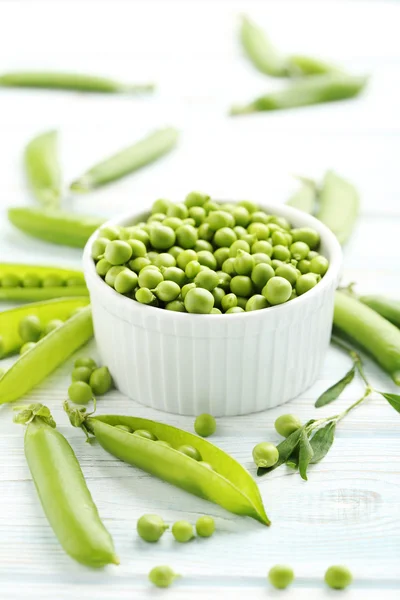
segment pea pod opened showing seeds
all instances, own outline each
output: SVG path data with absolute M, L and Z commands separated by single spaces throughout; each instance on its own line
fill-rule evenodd
M 120 564 L 115 552 L 112 539 L 101 520 L 86 483 L 78 461 L 71 447 L 63 435 L 56 430 L 56 426 L 48 408 L 40 404 L 23 406 L 20 413 L 15 416 L 15 422 L 27 425 L 24 444 L 26 459 L 44 511 L 53 530 L 65 552 L 78 562 L 91 567 L 99 568 L 111 563 Z

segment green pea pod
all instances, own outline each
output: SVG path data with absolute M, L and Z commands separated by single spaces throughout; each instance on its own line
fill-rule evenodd
M 338 68 L 331 64 L 315 58 L 313 57 L 302 55 L 293 55 L 288 58 L 289 71 L 294 75 L 307 76 L 312 76 L 335 72 L 339 74 L 340 70 Z
M 22 207 L 8 209 L 8 217 L 11 223 L 28 235 L 56 244 L 74 247 L 83 248 L 91 235 L 97 229 L 104 223 L 104 219 L 91 216 L 86 216 L 54 210 L 47 210 L 36 208 L 30 208 Z
M 359 198 L 358 193 L 353 185 L 332 171 L 328 171 L 325 175 L 319 196 L 319 209 L 317 212 L 316 217 L 331 229 L 338 239 L 341 244 L 345 243 L 350 236 L 357 218 L 359 210 Z
M 345 293 L 335 292 L 334 325 L 338 330 L 356 342 L 370 354 L 374 357 L 384 370 L 389 373 L 396 384 L 400 386 L 400 331 L 391 323 L 369 307 Z
M 54 421 L 42 405 L 29 405 L 14 419 L 18 422 L 28 422 L 24 440 L 25 455 L 37 492 L 48 521 L 65 552 L 78 562 L 90 567 L 99 568 L 111 563 L 120 564 L 115 552 L 112 538 L 99 517 L 98 509 L 94 503 L 77 459 L 70 445 L 61 433 L 56 430 Z M 35 416 L 44 412 L 46 416 Z
M 26 147 L 24 156 L 26 173 L 30 187 L 36 199 L 45 206 L 56 208 L 60 205 L 61 189 L 61 172 L 58 160 L 58 135 L 57 131 L 49 131 L 39 135 L 30 141 Z
M 371 295 L 367 296 L 362 296 L 357 299 L 364 304 L 365 304 L 378 313 L 383 317 L 398 327 L 400 327 L 400 301 L 383 296 L 377 295 Z
M 44 337 L 31 349 L 19 358 L 0 380 L 0 404 L 16 400 L 31 390 L 67 359 L 75 351 L 93 336 L 93 326 L 90 306 L 87 306 L 72 316 L 62 325 Z M 82 304 L 86 299 L 79 299 Z M 68 302 L 75 302 L 71 298 Z
M 65 321 L 70 318 L 72 313 L 76 310 L 84 307 L 89 304 L 89 298 L 81 297 L 75 298 L 64 298 L 41 302 L 33 303 L 9 310 L 0 312 L 0 337 L 2 341 L 2 354 L 0 354 L 0 358 L 18 352 L 22 343 L 19 333 L 19 324 L 24 317 L 33 315 L 38 317 L 44 327 L 50 321 L 56 319 Z
M 27 72 L 11 72 L 0 75 L 0 87 L 40 88 L 88 92 L 109 93 L 134 93 L 151 92 L 154 88 L 154 84 L 143 84 L 139 85 L 127 84 L 123 84 L 112 79 L 84 74 L 72 73 L 48 72 L 35 71 Z
M 266 111 L 271 111 L 289 109 L 342 100 L 351 98 L 357 96 L 364 88 L 367 82 L 367 77 L 359 77 L 342 74 L 329 73 L 297 80 L 282 90 L 272 92 L 258 98 L 249 104 L 242 106 L 234 106 L 231 110 L 231 115 L 240 115 Z
M 301 178 L 302 184 L 300 188 L 289 199 L 286 204 L 309 214 L 313 214 L 316 205 L 317 197 L 317 191 L 316 184 L 310 180 Z
M 154 132 L 145 138 L 96 165 L 83 174 L 80 178 L 72 183 L 70 187 L 72 191 L 81 192 L 87 192 L 95 188 L 118 179 L 141 168 L 150 163 L 153 162 L 174 148 L 178 139 L 178 131 L 173 128 L 165 128 Z
M 256 68 L 261 72 L 267 75 L 277 77 L 284 77 L 289 75 L 288 64 L 286 58 L 278 52 L 271 43 L 262 29 L 245 16 L 243 16 L 241 22 L 240 35 L 240 39 L 244 52 Z
M 259 489 L 249 473 L 230 456 L 206 440 L 172 426 L 146 419 L 133 417 L 108 415 L 95 417 L 77 414 L 77 409 L 70 408 L 66 403 L 65 408 L 70 416 L 71 423 L 76 426 L 81 426 L 93 434 L 104 449 L 114 456 L 155 476 L 187 491 L 219 505 L 235 514 L 252 517 L 265 525 L 271 524 L 264 509 Z M 169 443 L 174 447 L 170 448 L 156 442 L 128 433 L 116 427 L 116 425 L 125 425 L 133 430 L 144 429 L 149 431 L 159 439 Z M 210 470 L 199 462 L 175 449 L 183 445 L 194 446 L 200 452 L 203 461 L 210 464 L 214 470 Z
M 28 265 L 13 263 L 2 263 L 0 266 L 0 300 L 10 300 L 31 302 L 69 296 L 88 296 L 88 291 L 84 281 L 83 273 L 81 271 L 48 266 Z M 64 285 L 48 287 L 41 287 L 43 281 L 49 276 L 54 276 L 60 279 Z M 12 287 L 2 287 L 1 283 L 3 278 L 9 275 L 14 276 L 16 284 Z M 29 283 L 29 277 L 35 278 L 37 285 L 33 287 L 33 282 Z M 79 279 L 83 282 L 78 285 Z M 26 282 L 29 286 L 24 286 Z

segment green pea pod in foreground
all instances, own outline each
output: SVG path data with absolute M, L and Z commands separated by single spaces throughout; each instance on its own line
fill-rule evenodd
M 332 171 L 328 171 L 325 175 L 319 195 L 319 208 L 316 215 L 317 218 L 331 229 L 341 244 L 345 243 L 350 236 L 356 221 L 359 210 L 359 196 L 355 187 L 349 182 Z
M 99 163 L 87 171 L 77 180 L 72 183 L 70 187 L 72 191 L 81 192 L 87 192 L 95 188 L 118 179 L 141 168 L 149 163 L 153 162 L 173 149 L 177 142 L 180 133 L 175 129 L 170 127 L 164 129 L 158 130 L 107 159 Z
M 41 134 L 30 141 L 26 147 L 24 155 L 25 168 L 29 184 L 33 194 L 39 202 L 48 207 L 56 208 L 60 205 L 61 191 L 61 171 L 58 160 L 58 132 L 53 130 Z
M 333 323 L 337 330 L 356 342 L 370 354 L 374 357 L 384 370 L 389 373 L 396 384 L 400 386 L 400 331 L 391 323 L 369 307 L 344 292 L 336 292 Z
M 14 420 L 19 423 L 27 424 L 24 440 L 25 456 L 45 514 L 59 542 L 67 554 L 80 563 L 93 568 L 100 568 L 110 563 L 119 564 L 111 537 L 100 518 L 77 459 L 70 445 L 63 435 L 56 430 L 56 426 L 48 408 L 40 404 L 25 406 Z
M 367 82 L 367 77 L 359 77 L 336 73 L 326 73 L 328 74 L 318 75 L 312 77 L 299 79 L 281 90 L 275 91 L 260 97 L 248 104 L 243 106 L 233 106 L 230 115 L 241 115 L 259 112 L 281 110 L 307 106 L 323 103 L 332 102 L 351 98 L 357 96 L 364 88 Z
M 16 227 L 31 236 L 56 244 L 74 247 L 83 248 L 91 235 L 97 229 L 103 224 L 105 219 L 101 219 L 97 217 L 79 215 L 75 213 L 68 213 L 56 210 L 47 210 L 36 208 L 19 207 L 8 209 L 8 217 L 10 222 Z
M 89 305 L 89 298 L 85 297 L 78 297 L 76 298 L 66 298 L 56 299 L 44 302 L 31 303 L 20 307 L 0 312 L 0 331 L 1 347 L 0 358 L 18 352 L 22 343 L 19 333 L 19 324 L 23 318 L 33 315 L 39 318 L 44 329 L 48 322 L 57 319 L 65 321 L 70 318 L 74 311 Z
M 383 317 L 398 327 L 400 327 L 400 301 L 394 299 L 379 295 L 369 295 L 365 296 L 362 296 L 357 299 L 364 304 L 365 304 L 378 313 Z
M 0 404 L 16 400 L 28 392 L 38 384 L 60 365 L 74 352 L 93 336 L 93 328 L 91 310 L 89 305 L 69 318 L 65 323 L 42 338 L 34 347 L 21 356 L 3 376 L 0 380 Z
M 48 266 L 36 265 L 29 265 L 14 263 L 0 263 L 0 300 L 10 300 L 32 302 L 70 296 L 87 296 L 88 292 L 82 271 Z M 8 285 L 2 285 L 2 281 L 8 279 Z M 10 283 L 10 275 L 12 279 Z
M 215 503 L 235 514 L 252 517 L 265 525 L 270 524 L 264 508 L 258 487 L 249 473 L 230 456 L 206 440 L 177 428 L 158 422 L 141 418 L 109 415 L 101 416 L 91 416 L 81 412 L 65 403 L 64 407 L 73 425 L 82 427 L 86 431 L 93 435 L 104 449 L 114 456 L 155 476 L 200 497 Z M 149 431 L 159 439 L 173 445 L 168 447 L 157 442 L 137 436 L 117 428 L 116 425 L 126 425 L 132 430 L 144 429 Z M 191 445 L 199 451 L 203 461 L 212 466 L 213 470 L 176 449 L 183 445 Z

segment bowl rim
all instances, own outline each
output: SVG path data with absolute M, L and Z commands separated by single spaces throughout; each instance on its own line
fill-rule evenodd
M 336 289 L 340 277 L 343 259 L 342 249 L 334 233 L 325 225 L 313 216 L 298 209 L 282 204 L 257 203 L 261 210 L 287 218 L 288 222 L 302 222 L 295 227 L 311 227 L 318 231 L 321 238 L 321 242 L 326 248 L 329 259 L 329 267 L 326 273 L 319 283 L 306 293 L 286 303 L 268 307 L 267 309 L 247 312 L 227 314 L 192 314 L 166 310 L 141 304 L 120 294 L 105 283 L 95 270 L 95 265 L 91 255 L 91 247 L 101 228 L 106 226 L 117 225 L 123 226 L 146 217 L 150 213 L 150 209 L 133 212 L 126 212 L 110 219 L 103 223 L 89 238 L 84 248 L 83 255 L 83 269 L 89 292 L 93 292 L 93 286 L 101 286 L 97 300 L 100 296 L 110 303 L 114 303 L 118 308 L 118 317 L 124 319 L 123 315 L 127 310 L 131 311 L 144 310 L 150 311 L 149 317 L 155 309 L 159 319 L 181 319 L 185 320 L 194 319 L 197 323 L 201 320 L 211 319 L 215 322 L 226 321 L 227 317 L 231 319 L 244 319 L 248 320 L 258 318 L 267 312 L 270 315 L 273 311 L 276 316 L 282 313 L 288 314 L 292 310 L 297 310 L 303 304 L 309 302 L 319 294 L 323 294 L 324 290 L 333 284 Z M 235 203 L 241 200 L 227 200 L 215 199 L 216 202 L 227 203 Z

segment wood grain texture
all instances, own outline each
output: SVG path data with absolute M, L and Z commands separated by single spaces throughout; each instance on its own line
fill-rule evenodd
M 0 40 L 0 70 L 39 68 L 91 71 L 134 82 L 153 80 L 160 86 L 156 96 L 144 99 L 10 90 L 0 90 L 0 114 L 0 260 L 43 263 L 80 267 L 80 251 L 51 246 L 27 237 L 7 224 L 4 212 L 8 205 L 33 205 L 20 168 L 23 145 L 37 132 L 56 127 L 61 130 L 63 166 L 66 184 L 102 157 L 166 123 L 182 128 L 180 148 L 161 161 L 116 184 L 84 197 L 65 196 L 65 208 L 107 216 L 136 208 L 139 212 L 157 197 L 183 198 L 190 189 L 201 188 L 215 196 L 283 202 L 294 188 L 293 172 L 319 178 L 327 168 L 333 168 L 359 185 L 363 213 L 345 253 L 344 281 L 357 281 L 361 292 L 377 291 L 400 297 L 399 235 L 400 219 L 398 160 L 400 153 L 400 52 L 398 44 L 399 3 L 387 1 L 263 1 L 227 0 L 218 2 L 165 0 L 58 2 L 3 0 L 0 4 L 0 22 L 5 23 Z M 23 428 L 12 424 L 12 406 L 0 408 L 0 600 L 117 600 L 162 598 L 184 600 L 284 598 L 288 600 L 312 600 L 337 597 L 321 582 L 326 568 L 333 563 L 346 563 L 354 572 L 355 584 L 342 596 L 348 600 L 394 599 L 400 596 L 400 434 L 400 416 L 377 394 L 339 425 L 334 445 L 324 461 L 311 467 L 308 483 L 284 467 L 258 480 L 272 526 L 267 530 L 249 519 L 240 518 L 117 461 L 96 445 L 88 446 L 82 434 L 70 427 L 60 405 L 66 397 L 72 358 L 24 399 L 49 404 L 60 428 L 74 448 L 102 516 L 114 539 L 122 564 L 99 573 L 78 566 L 63 554 L 41 510 L 23 454 Z M 242 57 L 235 40 L 236 17 L 245 11 L 259 21 L 283 50 L 315 54 L 336 61 L 355 72 L 372 74 L 366 93 L 356 101 L 231 121 L 226 115 L 229 104 L 250 98 L 280 84 L 260 76 Z M 256 474 L 251 458 L 252 447 L 261 440 L 278 441 L 273 426 L 276 416 L 293 411 L 304 420 L 337 412 L 359 397 L 363 389 L 355 380 L 334 405 L 314 410 L 314 399 L 349 369 L 349 359 L 332 347 L 316 384 L 289 405 L 260 414 L 218 420 L 218 431 L 213 440 Z M 213 538 L 179 546 L 168 531 L 158 545 L 149 545 L 136 538 L 136 519 L 145 512 L 160 513 L 169 524 L 180 518 L 194 520 L 203 513 L 216 518 L 217 532 Z M 155 412 L 113 391 L 99 403 L 99 410 L 158 419 L 192 430 L 193 419 Z M 293 587 L 282 594 L 270 589 L 265 577 L 270 566 L 280 562 L 292 564 L 298 576 Z M 169 564 L 183 576 L 172 589 L 161 591 L 150 588 L 146 575 L 155 564 Z M 367 359 L 365 369 L 376 387 L 395 392 L 397 388 Z M 93 341 L 79 354 L 97 355 Z

